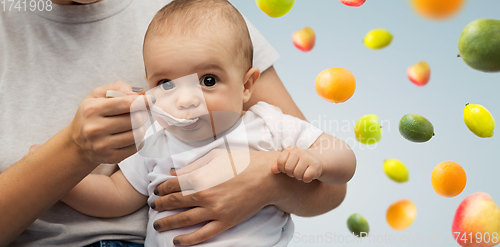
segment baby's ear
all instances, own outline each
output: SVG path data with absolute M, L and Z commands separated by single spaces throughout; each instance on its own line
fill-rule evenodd
M 255 83 L 258 79 L 260 76 L 260 72 L 259 68 L 255 67 L 252 67 L 246 74 L 244 80 L 243 103 L 244 103 L 248 102 L 251 96 L 251 94 L 254 88 Z

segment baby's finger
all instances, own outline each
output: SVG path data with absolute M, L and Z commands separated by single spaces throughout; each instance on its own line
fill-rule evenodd
M 317 170 L 310 166 L 308 166 L 308 167 L 305 171 L 303 178 L 303 180 L 305 183 L 309 183 L 313 180 L 318 178 L 319 176 L 319 174 Z
M 40 147 L 41 145 L 36 144 L 31 146 L 30 145 L 29 152 L 24 155 L 24 157 L 28 156 L 30 154 Z
M 285 173 L 285 165 L 290 153 L 289 151 L 285 149 L 283 152 L 281 152 L 277 159 L 277 168 L 278 168 L 280 172 Z
M 278 168 L 278 163 L 276 163 L 271 166 L 271 171 L 273 174 L 277 174 L 280 173 L 279 166 Z
M 302 180 L 304 176 L 304 174 L 308 166 L 308 164 L 303 160 L 299 159 L 299 160 L 293 172 L 293 176 L 298 180 Z
M 284 171 L 288 176 L 293 177 L 293 172 L 299 160 L 299 156 L 295 153 L 290 153 L 290 154 L 286 162 Z

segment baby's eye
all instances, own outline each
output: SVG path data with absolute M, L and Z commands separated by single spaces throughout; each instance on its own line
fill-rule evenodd
M 218 80 L 215 76 L 209 75 L 208 75 L 201 78 L 200 83 L 201 85 L 207 87 L 211 87 L 215 86 L 215 85 L 218 81 Z
M 160 87 L 164 90 L 170 90 L 174 88 L 175 86 L 173 82 L 167 79 L 163 80 L 162 80 L 158 83 Z

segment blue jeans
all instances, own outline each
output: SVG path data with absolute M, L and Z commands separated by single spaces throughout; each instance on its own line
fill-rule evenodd
M 144 245 L 130 242 L 115 240 L 110 240 L 108 241 L 104 240 L 102 241 L 96 242 L 92 244 L 85 246 L 86 247 L 144 247 Z

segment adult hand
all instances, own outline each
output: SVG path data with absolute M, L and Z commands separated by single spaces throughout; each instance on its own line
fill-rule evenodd
M 60 131 L 33 152 L 22 159 L 0 174 L 0 194 L 2 198 L 0 202 L 0 212 L 10 212 L 3 215 L 0 221 L 0 246 L 7 245 L 72 188 L 82 179 L 86 176 L 100 163 L 117 163 L 135 152 L 135 146 L 131 121 L 146 121 L 141 118 L 148 114 L 133 110 L 135 116 L 130 115 L 132 103 L 145 92 L 141 89 L 136 91 L 129 85 L 123 82 L 116 82 L 95 89 L 90 95 L 83 100 L 71 124 Z M 120 91 L 128 96 L 118 98 L 105 98 L 107 90 Z M 151 103 L 151 98 L 147 100 Z
M 276 161 L 280 152 L 269 151 L 265 152 L 253 151 L 231 152 L 235 169 L 241 172 L 233 178 L 219 185 L 212 186 L 219 183 L 217 179 L 222 177 L 216 176 L 224 165 L 225 161 L 228 153 L 215 150 L 185 169 L 177 171 L 183 175 L 168 180 L 157 187 L 157 193 L 160 197 L 154 201 L 154 210 L 161 211 L 194 207 L 186 211 L 157 220 L 154 224 L 156 231 L 164 231 L 192 225 L 206 221 L 211 221 L 193 233 L 178 236 L 173 240 L 176 245 L 192 245 L 205 241 L 246 220 L 258 213 L 262 208 L 273 203 L 277 192 L 269 189 L 274 187 L 272 183 L 276 183 L 275 178 L 283 176 L 271 174 L 271 164 Z M 194 190 L 190 195 L 183 196 L 179 180 L 180 178 L 191 174 L 193 179 L 185 179 L 191 187 L 186 188 Z M 202 172 L 210 172 L 209 179 L 202 179 Z M 250 164 L 243 162 L 248 156 L 250 160 Z M 227 178 L 227 174 L 222 176 L 223 180 Z M 248 164 L 245 170 L 244 164 Z M 239 162 L 243 166 L 238 166 Z M 242 173 L 240 168 L 244 169 Z
M 124 82 L 118 81 L 113 83 L 97 88 L 88 96 L 81 103 L 75 117 L 69 127 L 71 139 L 80 149 L 83 157 L 91 164 L 96 165 L 102 163 L 117 163 L 131 155 L 137 151 L 133 132 L 140 133 L 145 133 L 145 130 L 141 129 L 148 118 L 145 108 L 141 109 L 134 109 L 135 102 L 144 102 L 140 100 L 134 101 L 139 97 L 146 97 L 142 89 L 133 88 Z M 106 98 L 106 91 L 113 90 L 126 94 L 127 96 L 115 98 Z M 155 101 L 154 97 L 147 96 L 148 103 L 146 107 L 151 106 Z

